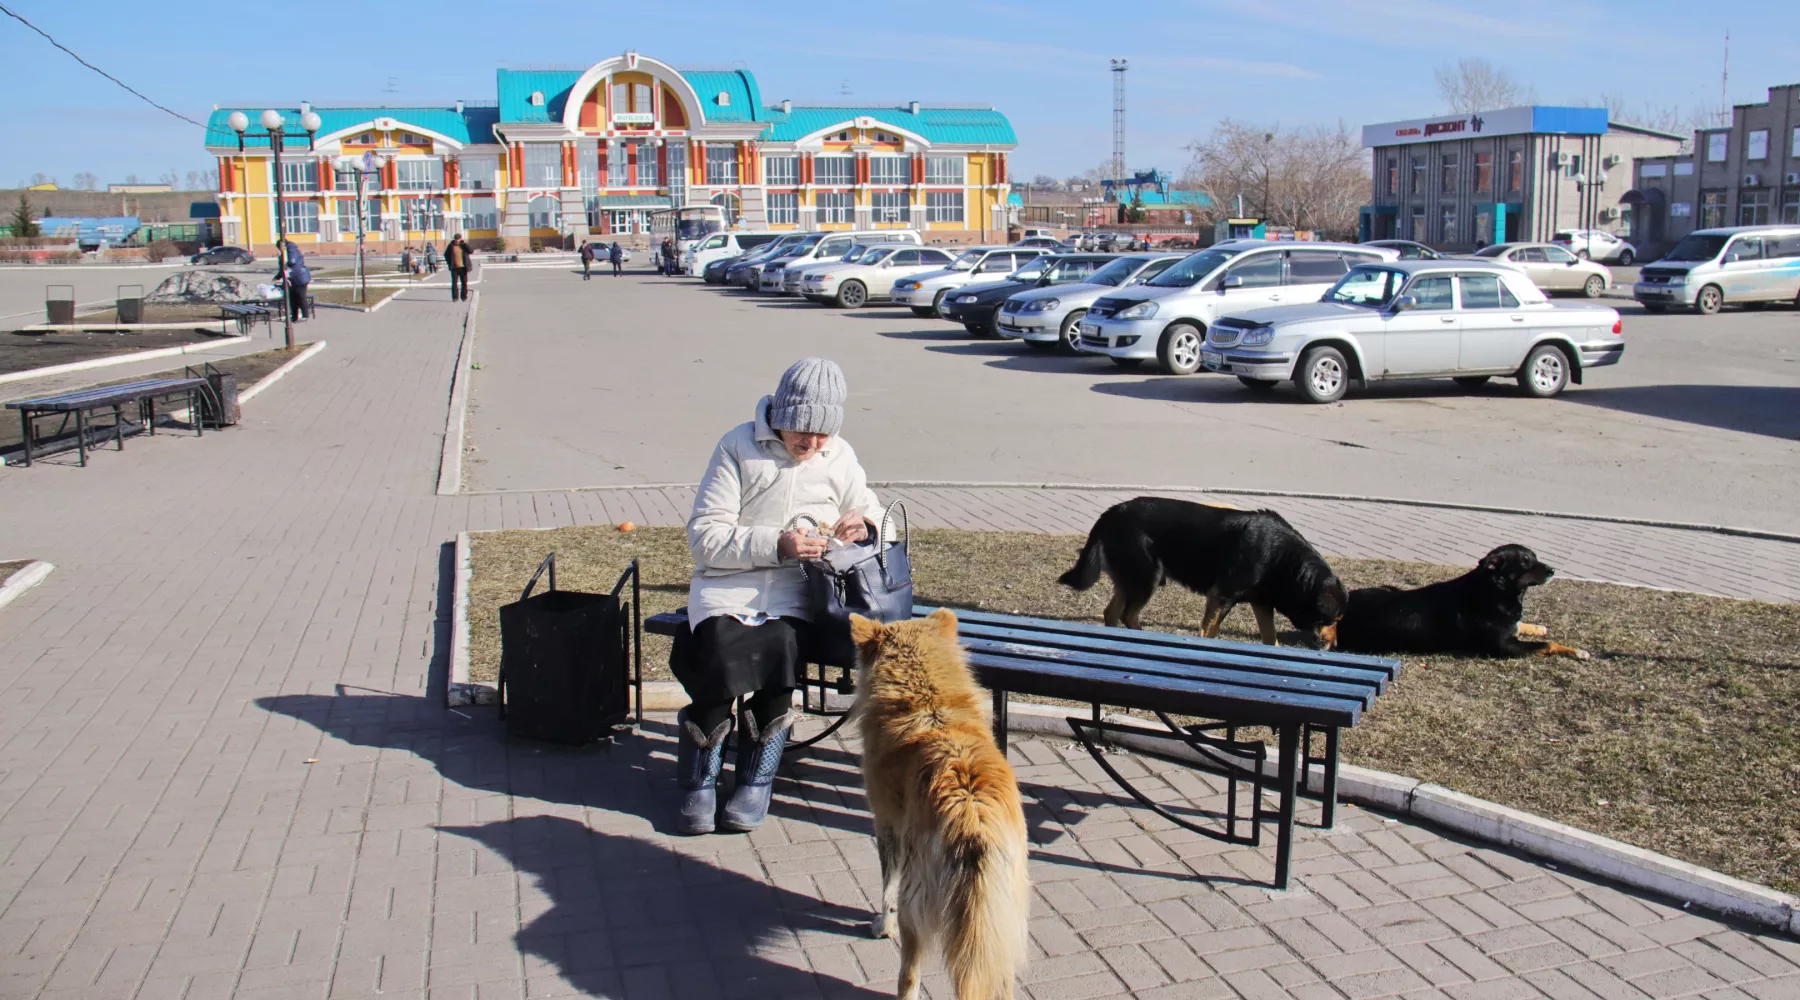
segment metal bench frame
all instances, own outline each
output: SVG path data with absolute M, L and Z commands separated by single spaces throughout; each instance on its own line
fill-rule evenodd
M 212 390 L 203 376 L 144 380 L 111 386 L 93 387 L 55 395 L 8 402 L 5 407 L 19 411 L 22 430 L 25 466 L 31 466 L 39 437 L 35 431 L 35 420 L 60 414 L 63 423 L 51 436 L 59 436 L 65 432 L 72 416 L 76 426 L 76 444 L 81 468 L 86 466 L 89 447 L 89 413 L 110 409 L 113 417 L 112 436 L 118 450 L 122 451 L 126 428 L 154 435 L 155 400 L 186 396 L 196 437 L 203 433 L 202 398 Z M 135 423 L 124 415 L 124 407 L 135 404 L 138 412 Z

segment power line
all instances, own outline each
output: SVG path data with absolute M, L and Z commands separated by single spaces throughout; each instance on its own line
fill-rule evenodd
M 73 58 L 84 66 L 102 76 L 146 103 L 180 120 L 204 129 L 209 129 L 206 125 L 157 102 L 105 71 L 86 60 L 18 13 L 7 7 L 4 3 L 0 3 L 0 11 L 18 21 Z

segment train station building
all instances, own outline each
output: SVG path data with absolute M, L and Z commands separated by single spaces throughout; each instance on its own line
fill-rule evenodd
M 632 51 L 579 69 L 498 70 L 496 101 L 459 101 L 450 107 L 330 107 L 305 104 L 280 109 L 291 131 L 308 109 L 322 120 L 311 145 L 290 132 L 282 149 L 279 207 L 287 233 L 298 243 L 353 244 L 360 220 L 371 239 L 389 243 L 439 241 L 461 232 L 480 247 L 503 237 L 509 247 L 645 231 L 651 212 L 681 206 L 719 205 L 727 224 L 749 229 L 802 230 L 916 228 L 934 242 L 973 242 L 1004 235 L 1009 188 L 1007 160 L 1017 141 L 1007 117 L 991 107 L 906 104 L 842 107 L 766 102 L 752 73 L 743 69 L 681 69 Z M 270 140 L 254 123 L 240 148 L 228 115 L 241 110 L 255 123 L 264 109 L 219 107 L 209 119 L 208 150 L 219 162 L 220 225 L 225 243 L 250 246 L 274 243 L 276 201 Z M 357 211 L 357 173 L 343 168 L 351 162 L 365 167 L 362 213 Z

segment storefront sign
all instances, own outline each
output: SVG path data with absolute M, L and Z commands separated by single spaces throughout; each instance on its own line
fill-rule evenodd
M 653 124 L 655 120 L 654 114 L 646 112 L 642 113 L 620 112 L 613 114 L 612 119 L 615 124 L 624 125 L 646 125 Z
M 1362 131 L 1363 145 L 1368 148 L 1491 136 L 1535 133 L 1558 134 L 1604 134 L 1608 128 L 1605 108 L 1539 107 L 1510 108 L 1465 115 L 1449 115 L 1423 119 L 1393 122 L 1365 126 Z

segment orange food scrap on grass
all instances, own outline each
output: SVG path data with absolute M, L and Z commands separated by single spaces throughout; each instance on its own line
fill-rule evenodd
M 624 521 L 617 525 L 618 532 L 630 532 L 635 531 L 637 527 L 633 521 Z

